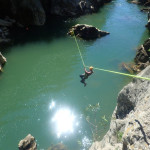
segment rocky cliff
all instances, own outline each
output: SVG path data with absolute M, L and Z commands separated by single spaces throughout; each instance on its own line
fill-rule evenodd
M 90 150 L 149 150 L 150 148 L 150 80 L 133 79 L 133 81 L 123 88 L 120 92 L 118 96 L 117 106 L 116 107 L 113 113 L 109 130 L 102 140 L 100 142 L 96 142 L 91 146 Z M 150 79 L 150 65 L 139 74 L 141 76 L 149 77 Z
M 10 37 L 8 36 L 10 32 L 9 31 L 10 29 L 18 27 L 25 27 L 28 31 L 28 26 L 33 25 L 39 26 L 44 25 L 47 20 L 50 22 L 53 21 L 52 17 L 50 16 L 58 16 L 62 18 L 66 18 L 79 16 L 88 13 L 96 12 L 99 8 L 101 6 L 105 3 L 110 1 L 112 0 L 0 0 L 0 50 L 3 45 L 7 45 L 11 43 Z
M 49 15 L 56 15 L 65 17 L 69 17 L 81 15 L 87 13 L 91 13 L 97 11 L 99 7 L 110 0 L 29 0 L 31 1 L 27 0 L 0 0 L 0 18 L 4 18 L 5 16 L 9 16 L 9 17 L 14 19 L 18 22 L 24 25 L 42 25 L 45 23 L 46 19 Z

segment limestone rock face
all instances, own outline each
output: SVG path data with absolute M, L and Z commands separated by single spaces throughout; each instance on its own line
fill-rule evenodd
M 90 149 L 91 150 L 116 150 L 114 149 L 121 150 L 149 150 L 150 148 L 150 80 L 137 79 L 133 79 L 133 81 L 123 88 L 120 92 L 118 96 L 118 100 L 117 105 L 113 113 L 109 131 L 107 133 L 102 140 L 103 141 L 93 143 L 93 144 Z M 150 78 L 150 66 L 147 67 L 147 68 L 142 71 L 139 75 L 141 76 L 148 77 Z
M 78 24 L 74 26 L 69 30 L 68 34 L 70 35 L 74 35 L 80 38 L 87 40 L 91 40 L 102 37 L 109 34 L 108 32 L 102 31 L 100 30 L 95 27 L 89 25 L 83 24 Z
M 35 138 L 30 134 L 28 135 L 24 138 L 24 139 L 19 142 L 18 146 L 19 150 L 37 150 L 37 145 L 35 141 Z

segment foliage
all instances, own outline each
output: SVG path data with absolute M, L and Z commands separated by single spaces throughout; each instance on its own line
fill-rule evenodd
M 121 142 L 122 141 L 123 133 L 124 132 L 118 131 L 117 132 L 117 136 L 118 142 Z
M 90 104 L 86 107 L 85 112 L 85 118 L 89 125 L 90 126 L 93 138 L 93 142 L 95 141 L 99 141 L 101 137 L 100 136 L 103 132 L 107 125 L 108 120 L 106 119 L 105 115 L 101 117 L 99 115 L 100 108 L 100 104 L 98 103 L 94 105 Z

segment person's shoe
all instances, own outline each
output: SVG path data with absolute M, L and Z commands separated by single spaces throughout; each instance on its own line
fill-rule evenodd
M 87 84 L 88 83 L 84 83 L 84 88 Z

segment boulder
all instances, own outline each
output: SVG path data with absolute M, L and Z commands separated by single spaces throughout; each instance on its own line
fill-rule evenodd
M 1 51 L 0 54 L 0 64 L 4 65 L 7 61 L 5 57 L 1 54 Z
M 1 53 L 0 51 L 0 71 L 2 71 L 2 69 L 3 65 L 8 61 L 6 59 Z
M 37 150 L 37 145 L 35 141 L 35 138 L 30 134 L 28 134 L 24 139 L 19 142 L 18 146 L 19 150 Z
M 118 96 L 117 106 L 116 107 L 113 113 L 110 125 L 110 129 L 109 130 L 101 141 L 93 143 L 90 149 L 91 150 L 116 150 L 114 149 L 121 150 L 149 150 L 150 148 L 150 91 L 150 80 L 137 79 L 135 78 L 134 77 L 133 81 L 123 88 L 120 92 Z M 137 75 L 150 78 L 150 66 L 149 66 L 145 69 L 139 74 Z
M 69 30 L 68 34 L 72 36 L 73 35 L 77 36 L 77 37 L 87 40 L 91 40 L 102 37 L 106 35 L 110 34 L 110 33 L 103 31 L 100 30 L 95 27 L 94 27 L 90 25 L 82 24 L 78 24 L 74 26 Z

